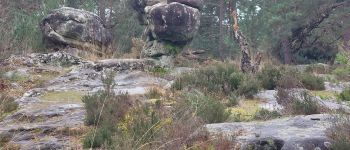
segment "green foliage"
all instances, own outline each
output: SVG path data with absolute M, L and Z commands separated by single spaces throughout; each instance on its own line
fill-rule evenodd
M 342 80 L 350 80 L 350 65 L 343 65 L 345 66 L 340 66 L 333 70 L 332 73 L 333 74 L 335 75 L 337 79 Z
M 348 88 L 346 89 L 339 94 L 339 99 L 343 101 L 350 101 L 350 88 Z
M 270 111 L 266 109 L 260 109 L 259 111 L 254 114 L 254 119 L 257 120 L 265 120 L 263 121 L 274 119 L 279 117 L 282 115 L 279 112 L 275 111 Z
M 16 52 L 23 53 L 29 51 L 42 51 L 44 47 L 42 41 L 41 32 L 39 29 L 38 25 L 47 13 L 52 10 L 59 7 L 60 2 L 55 0 L 45 0 L 43 3 L 44 7 L 40 7 L 40 9 L 23 9 L 27 6 L 16 6 L 24 3 L 16 3 L 10 2 L 9 9 L 9 14 L 12 19 L 4 23 L 4 27 L 8 25 L 8 29 L 4 32 L 8 33 L 0 33 L 7 36 L 3 38 L 12 39 L 11 43 L 3 43 L 11 45 L 7 45 L 10 49 Z M 37 5 L 35 1 L 33 4 L 27 4 L 30 5 Z M 42 4 L 37 4 L 40 5 Z
M 305 88 L 311 90 L 324 90 L 325 88 L 324 82 L 323 78 L 315 76 L 315 75 L 308 73 L 303 73 L 305 74 L 301 74 L 300 79 Z
M 206 67 L 198 70 L 192 73 L 187 74 L 177 79 L 176 80 L 173 86 L 173 89 L 180 90 L 181 90 L 186 87 L 191 87 L 196 88 L 207 94 L 218 95 L 228 95 L 231 91 L 235 91 L 239 86 L 244 79 L 243 74 L 234 67 L 234 65 L 230 64 L 217 64 L 215 65 Z
M 277 97 L 277 102 L 284 107 L 284 112 L 287 114 L 300 115 L 304 115 L 319 114 L 323 108 L 319 105 L 316 99 L 306 91 L 294 91 L 296 90 L 278 88 Z
M 198 92 L 194 93 L 190 93 L 186 94 L 185 95 L 184 97 L 189 106 L 191 106 L 194 111 L 195 109 L 195 114 L 202 118 L 206 123 L 220 123 L 226 121 L 230 115 L 230 111 L 225 110 L 225 106 L 219 101 L 214 99 L 214 98 L 207 96 L 204 95 Z
M 107 144 L 111 142 L 111 133 L 117 130 L 115 125 L 123 120 L 131 106 L 131 100 L 127 94 L 116 95 L 113 90 L 114 84 L 114 72 L 107 72 L 105 76 L 101 78 L 104 85 L 104 90 L 99 91 L 95 94 L 84 96 L 82 100 L 84 104 L 86 111 L 86 115 L 85 122 L 87 125 L 91 125 L 96 126 L 97 130 L 93 130 L 89 135 L 85 137 L 84 142 L 84 147 L 88 148 L 89 147 L 99 147 L 103 144 L 107 143 Z
M 277 84 L 282 75 L 281 69 L 277 67 L 273 67 L 272 65 L 267 65 L 269 66 L 266 66 L 259 72 L 257 76 L 259 81 L 261 82 L 261 85 L 264 89 L 271 90 L 275 89 L 277 86 Z
M 172 55 L 176 55 L 180 53 L 182 51 L 183 47 L 181 46 L 176 45 L 168 42 L 166 42 L 165 44 L 164 42 L 164 47 L 168 54 Z
M 157 75 L 162 76 L 166 75 L 169 71 L 165 68 L 163 67 L 158 66 L 151 68 L 149 71 L 154 74 Z
M 296 97 L 292 97 L 292 113 L 296 115 L 304 115 L 319 114 L 320 112 L 320 107 L 316 101 L 312 99 L 312 96 L 305 92 L 301 93 L 301 99 L 299 99 Z
M 155 109 L 154 111 L 153 107 L 152 107 L 145 105 L 147 106 L 141 106 L 133 111 L 132 114 L 135 118 L 134 117 L 131 123 L 130 123 L 128 128 L 130 136 L 134 139 L 132 140 L 135 141 L 134 146 L 137 147 L 149 142 L 153 141 L 159 132 L 159 125 L 161 125 L 161 119 L 159 115 Z
M 337 62 L 340 64 L 345 65 L 349 63 L 349 57 L 344 53 L 338 53 L 336 56 L 335 61 L 336 59 L 336 63 Z
M 228 97 L 228 105 L 227 103 L 228 107 L 230 107 L 235 106 L 239 104 L 239 99 L 236 95 L 235 93 L 230 93 Z
M 245 96 L 245 97 L 250 99 L 254 98 L 254 95 L 258 93 L 260 88 L 259 86 L 260 86 L 258 81 L 252 77 L 247 77 L 241 85 L 239 86 L 237 91 L 239 95 Z
M 107 147 L 112 143 L 112 133 L 108 128 L 104 127 L 97 129 L 96 133 L 93 131 L 90 132 L 84 137 L 83 142 L 83 147 L 86 148 L 96 148 L 104 146 Z
M 301 88 L 302 86 L 302 84 L 299 78 L 299 74 L 300 74 L 296 69 L 284 68 L 283 71 L 282 75 L 277 84 L 278 86 L 278 88 L 285 89 L 297 88 Z

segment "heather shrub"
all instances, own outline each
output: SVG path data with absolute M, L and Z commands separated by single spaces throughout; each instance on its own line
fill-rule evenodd
M 276 88 L 277 86 L 277 84 L 282 75 L 281 68 L 272 66 L 273 65 L 267 65 L 269 66 L 265 66 L 257 75 L 258 80 L 259 80 L 262 87 L 263 88 L 268 90 L 272 90 Z
M 254 94 L 255 95 L 259 92 L 259 88 L 260 86 L 258 81 L 252 77 L 246 77 L 246 78 L 243 82 L 239 87 L 237 91 L 238 94 L 242 96 L 246 96 L 245 97 L 250 99 L 254 98 Z
M 277 87 L 280 89 L 286 89 L 299 88 L 303 86 L 301 82 L 298 77 L 299 73 L 297 70 L 293 69 L 291 69 L 285 68 L 282 75 L 277 83 Z
M 227 106 L 230 107 L 235 106 L 239 104 L 239 99 L 236 95 L 235 93 L 230 93 L 228 97 L 228 101 Z
M 315 76 L 316 75 L 310 74 L 305 73 L 300 75 L 300 79 L 303 85 L 306 89 L 313 90 L 324 90 L 325 88 L 324 82 L 323 78 Z
M 276 99 L 277 97 L 277 102 L 284 107 L 284 113 L 286 114 L 301 115 L 305 115 L 318 114 L 321 112 L 322 108 L 318 103 L 310 94 L 305 91 L 300 91 L 302 92 L 291 90 L 290 90 L 279 88 L 277 94 Z
M 201 91 L 206 94 L 219 95 L 227 95 L 233 91 L 237 90 L 240 84 L 242 83 L 243 79 L 243 74 L 238 70 L 237 70 L 233 64 L 217 64 L 215 65 L 209 66 L 198 70 L 192 73 L 186 74 L 176 80 L 173 86 L 173 89 L 177 90 L 181 90 L 185 88 L 186 87 L 190 87 L 195 88 Z
M 338 98 L 343 101 L 350 101 L 350 88 L 348 88 L 346 89 L 340 93 Z
M 114 81 L 114 72 L 110 72 L 101 78 L 104 85 L 104 90 L 99 91 L 92 95 L 88 95 L 83 97 L 82 101 L 83 101 L 86 112 L 85 125 L 91 125 L 95 126 L 94 130 L 93 130 L 84 138 L 83 143 L 84 147 L 87 148 L 96 147 L 100 147 L 105 144 L 110 145 L 112 137 L 112 133 L 117 130 L 115 125 L 120 122 L 124 119 L 131 106 L 131 100 L 127 94 L 123 94 L 117 95 L 113 92 L 113 87 L 115 86 Z
M 313 101 L 312 96 L 305 92 L 303 92 L 301 96 L 301 99 L 297 99 L 296 97 L 293 97 L 292 109 L 293 109 L 292 113 L 298 115 L 304 115 L 319 114 L 320 112 L 320 107 L 318 103 L 314 100 Z
M 335 69 L 332 72 L 333 76 L 334 74 L 338 80 L 341 80 L 350 81 L 350 65 L 342 65 L 344 66 L 339 66 Z
M 195 93 L 188 93 L 184 95 L 185 100 L 192 109 L 196 111 L 194 113 L 208 123 L 218 123 L 223 122 L 227 120 L 230 114 L 226 109 L 224 105 L 219 101 L 209 96 L 205 96 L 205 95 L 198 92 L 193 92 Z

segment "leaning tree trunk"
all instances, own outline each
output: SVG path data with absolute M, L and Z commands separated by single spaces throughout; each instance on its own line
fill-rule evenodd
M 289 44 L 284 46 L 282 46 L 289 50 L 289 54 L 294 54 L 301 50 L 307 42 L 307 38 L 312 35 L 311 32 L 315 29 L 319 28 L 319 25 L 323 22 L 329 17 L 330 17 L 331 13 L 337 9 L 337 8 L 348 7 L 350 6 L 350 1 L 343 1 L 345 2 L 340 2 L 332 4 L 331 5 L 327 4 L 322 6 L 317 10 L 317 14 L 309 20 L 307 24 L 297 27 L 299 28 L 294 29 L 291 37 L 287 37 L 288 41 L 283 41 L 282 39 L 282 45 L 285 44 Z

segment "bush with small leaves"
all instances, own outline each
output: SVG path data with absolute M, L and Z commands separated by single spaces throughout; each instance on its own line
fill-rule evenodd
M 96 127 L 89 135 L 85 137 L 84 142 L 84 147 L 88 148 L 91 147 L 99 147 L 106 143 L 110 143 L 112 134 L 111 133 L 116 131 L 116 124 L 122 121 L 125 117 L 127 113 L 132 106 L 132 102 L 130 97 L 126 94 L 120 93 L 119 95 L 115 94 L 113 90 L 114 85 L 114 72 L 110 72 L 101 78 L 104 85 L 104 90 L 98 91 L 96 94 L 84 96 L 82 100 L 84 104 L 86 110 L 86 114 L 85 123 L 88 125 L 92 125 Z
M 228 101 L 227 106 L 230 107 L 235 106 L 239 104 L 239 99 L 236 95 L 235 93 L 231 93 L 228 97 Z
M 314 98 L 306 91 L 302 91 L 300 92 L 292 90 L 288 90 L 279 88 L 277 94 L 277 102 L 284 107 L 284 113 L 288 114 L 299 115 L 305 115 L 318 114 L 321 112 L 322 108 Z
M 301 82 L 298 77 L 299 73 L 297 70 L 293 69 L 285 68 L 281 77 L 277 83 L 278 90 L 279 89 L 284 89 L 301 88 L 303 86 Z
M 233 64 L 218 64 L 210 66 L 200 69 L 192 73 L 186 74 L 176 79 L 172 87 L 176 90 L 181 90 L 185 88 L 186 87 L 190 87 L 195 88 L 206 94 L 219 95 L 225 95 L 225 96 L 238 89 L 244 78 L 243 79 L 243 74 L 238 71 Z
M 83 147 L 86 148 L 90 148 L 107 147 L 112 143 L 112 131 L 105 127 L 101 127 L 103 128 L 99 128 L 95 131 L 92 131 L 87 134 L 83 140 Z
M 277 84 L 282 75 L 281 69 L 280 68 L 269 65 L 267 66 L 265 66 L 257 75 L 258 78 L 261 84 L 262 88 L 269 90 L 272 90 L 276 88 L 277 86 Z
M 340 64 L 341 64 L 345 65 L 349 63 L 349 59 L 350 59 L 348 55 L 345 53 L 338 53 L 336 56 L 335 61 L 339 63 Z
M 350 101 L 350 88 L 348 88 L 346 89 L 339 94 L 339 99 L 343 101 Z
M 259 85 L 258 81 L 252 77 L 247 77 L 241 85 L 239 86 L 237 91 L 239 95 L 244 96 L 247 98 L 251 99 L 255 97 L 253 96 L 256 95 L 259 91 L 260 88 Z
M 300 79 L 304 87 L 309 90 L 318 90 L 318 91 L 326 89 L 325 88 L 324 79 L 320 77 L 318 77 L 312 74 L 305 73 L 301 75 L 300 74 Z
M 184 95 L 184 98 L 188 105 L 192 107 L 193 110 L 195 110 L 195 114 L 201 118 L 207 123 L 220 123 L 226 121 L 230 115 L 230 112 L 226 110 L 225 106 L 219 101 L 214 99 L 213 98 L 209 96 L 205 96 L 205 95 L 198 92 L 191 92 L 193 93 L 188 93 Z

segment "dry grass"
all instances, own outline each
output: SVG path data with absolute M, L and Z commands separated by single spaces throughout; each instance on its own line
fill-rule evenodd
M 132 38 L 132 45 L 131 52 L 129 53 L 124 54 L 122 57 L 122 58 L 126 58 L 139 59 L 141 58 L 141 52 L 145 44 L 145 42 L 140 38 Z

